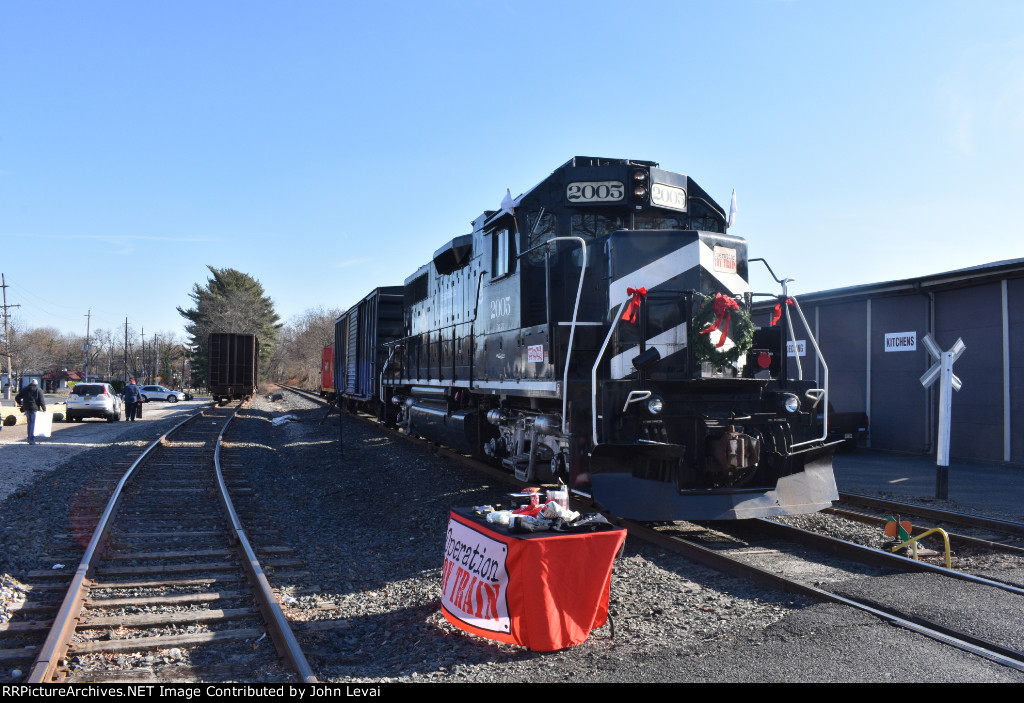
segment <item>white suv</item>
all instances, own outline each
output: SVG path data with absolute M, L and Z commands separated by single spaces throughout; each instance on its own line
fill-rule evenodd
M 145 385 L 140 388 L 141 399 L 143 403 L 153 400 L 165 400 L 172 403 L 187 399 L 183 392 L 169 389 L 159 385 Z
M 86 417 L 97 417 L 104 418 L 111 422 L 115 422 L 121 420 L 121 400 L 108 383 L 78 383 L 72 389 L 68 399 L 65 417 L 66 422 L 79 421 Z

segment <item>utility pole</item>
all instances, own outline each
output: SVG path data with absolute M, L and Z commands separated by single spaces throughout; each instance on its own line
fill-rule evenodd
M 141 372 L 141 381 L 143 385 L 147 383 L 145 370 L 146 368 L 145 343 L 144 338 L 145 338 L 144 329 L 145 328 L 141 328 L 141 343 L 142 347 L 141 354 L 141 361 L 142 365 Z
M 91 319 L 91 309 L 89 309 L 87 316 L 87 333 L 85 345 L 84 344 L 85 356 L 84 370 L 85 372 L 85 381 L 88 382 L 89 378 L 88 369 L 89 371 L 89 357 L 90 347 L 89 343 Z
M 0 273 L 0 286 L 3 292 L 3 310 L 4 332 L 4 339 L 7 361 L 8 383 L 7 387 L 4 392 L 4 397 L 9 400 L 11 396 L 11 388 L 14 384 L 9 342 L 9 321 L 8 307 L 20 307 L 20 305 L 7 305 L 6 290 L 7 286 L 5 280 L 4 275 Z
M 125 338 L 123 352 L 124 352 L 123 357 L 124 375 L 123 380 L 126 385 L 128 381 L 127 359 L 128 351 L 128 319 L 126 316 L 125 327 Z

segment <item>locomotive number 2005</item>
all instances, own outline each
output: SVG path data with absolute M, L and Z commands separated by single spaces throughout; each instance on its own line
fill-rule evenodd
M 490 301 L 490 319 L 494 319 L 510 315 L 512 311 L 511 308 L 511 296 L 507 296 Z
M 653 183 L 651 193 L 651 200 L 652 204 L 681 211 L 687 211 L 687 203 L 686 190 L 682 188 L 660 183 Z
M 592 182 L 575 182 L 568 184 L 566 193 L 568 201 L 577 203 L 604 202 L 614 202 L 622 200 L 625 192 L 624 184 L 619 181 L 596 181 Z

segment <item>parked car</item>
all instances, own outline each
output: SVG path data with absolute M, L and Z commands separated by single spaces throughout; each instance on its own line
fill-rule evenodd
M 78 383 L 72 388 L 67 401 L 65 417 L 65 422 L 79 421 L 87 417 L 97 417 L 104 418 L 111 422 L 115 422 L 121 420 L 122 401 L 109 383 Z
M 186 394 L 180 391 L 172 390 L 160 385 L 145 385 L 140 388 L 141 399 L 143 403 L 152 400 L 165 400 L 172 403 L 187 399 Z

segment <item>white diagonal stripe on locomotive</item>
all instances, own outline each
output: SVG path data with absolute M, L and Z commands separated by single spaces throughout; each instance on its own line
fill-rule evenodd
M 684 322 L 649 339 L 645 342 L 647 349 L 656 348 L 663 360 L 687 348 L 687 323 Z M 636 371 L 631 362 L 640 352 L 640 345 L 635 345 L 611 358 L 610 366 L 610 375 L 613 380 L 619 380 Z
M 695 288 L 705 293 L 718 292 L 728 295 L 742 295 L 750 289 L 747 281 L 737 273 L 725 271 L 716 271 L 714 266 L 715 256 L 714 248 L 698 238 L 636 270 L 623 274 L 617 271 L 612 272 L 617 276 L 609 285 L 609 306 L 613 311 L 625 300 L 629 298 L 628 289 L 646 288 L 649 292 L 679 276 L 690 273 L 697 268 L 701 269 L 699 279 L 694 279 L 688 288 Z
M 740 254 L 738 246 L 730 247 L 721 246 L 701 240 L 700 254 L 701 276 L 701 291 L 707 294 L 712 294 L 720 292 L 724 295 L 736 296 L 746 294 L 749 290 L 749 285 L 747 280 L 737 273 Z M 724 267 L 716 265 L 716 259 L 719 255 L 716 250 L 732 251 L 734 271 L 722 270 Z M 742 261 L 745 271 L 745 245 L 743 251 Z M 709 285 L 711 280 L 716 281 L 718 285 Z
M 650 292 L 659 286 L 700 266 L 700 241 L 692 241 L 687 244 L 657 259 L 638 269 L 622 274 L 616 270 L 611 272 L 618 277 L 609 284 L 609 305 L 612 310 L 616 310 L 622 302 L 630 297 L 627 291 L 630 288 L 638 289 L 644 287 Z
M 677 365 L 671 362 L 669 367 L 664 366 L 665 359 L 686 348 L 685 332 L 679 337 L 680 331 L 685 331 L 688 320 L 684 292 L 698 288 L 701 280 L 699 245 L 699 233 L 692 231 L 634 230 L 614 233 L 610 238 L 610 277 L 609 294 L 610 314 L 615 315 L 623 301 L 629 299 L 628 288 L 644 288 L 648 291 L 643 303 L 644 325 L 619 321 L 613 340 L 609 372 L 612 378 L 621 379 L 633 372 L 632 359 L 639 353 L 641 341 L 649 345 L 652 339 L 665 339 L 665 347 L 658 350 L 662 360 L 658 367 L 666 369 Z
M 685 308 L 680 293 L 694 289 L 705 295 L 739 295 L 749 291 L 748 283 L 739 272 L 746 272 L 746 248 L 742 239 L 714 233 L 690 231 L 634 231 L 612 236 L 610 271 L 613 279 L 609 287 L 609 308 L 612 315 L 628 297 L 628 288 L 646 288 L 647 347 L 655 346 L 654 340 L 668 340 L 659 351 L 662 360 L 685 349 L 687 345 Z M 620 321 L 613 344 L 610 372 L 612 378 L 621 379 L 633 373 L 632 360 L 640 351 L 640 327 Z M 652 257 L 651 252 L 664 251 L 666 245 L 675 243 L 682 245 L 624 274 L 620 269 Z M 712 343 L 717 344 L 721 335 L 720 330 L 709 333 Z M 733 340 L 727 337 L 721 349 L 726 350 L 734 346 Z

